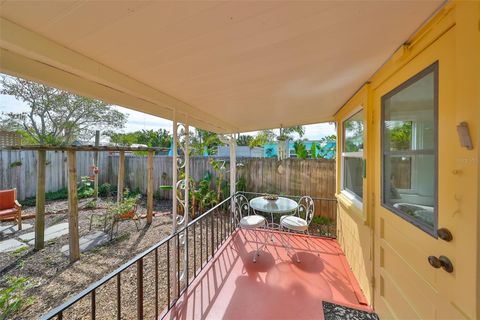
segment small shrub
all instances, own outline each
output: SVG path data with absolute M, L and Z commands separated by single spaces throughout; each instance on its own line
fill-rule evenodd
M 47 192 L 45 196 L 45 197 L 47 201 L 62 200 L 68 199 L 68 190 L 67 188 L 63 188 L 53 192 Z
M 116 186 L 112 186 L 112 185 L 108 183 L 104 183 L 99 186 L 99 196 L 104 197 L 110 197 L 114 195 L 117 188 Z
M 85 205 L 84 208 L 89 209 L 95 209 L 97 206 L 97 201 L 93 200 L 88 201 Z
M 27 198 L 23 200 L 19 200 L 19 203 L 24 207 L 28 207 L 35 206 L 36 204 L 36 198 L 34 197 L 30 197 L 32 198 Z
M 246 191 L 246 178 L 244 176 L 240 176 L 237 181 L 236 184 L 236 190 L 240 192 L 242 191 Z
M 77 190 L 78 196 L 78 198 L 85 198 L 90 197 L 93 195 L 94 191 L 93 185 L 93 181 L 91 181 L 89 176 L 82 176 L 81 178 L 81 182 Z
M 334 220 L 328 217 L 322 216 L 316 216 L 312 218 L 312 223 L 319 225 L 332 225 L 334 224 Z
M 141 194 L 141 192 L 139 188 L 137 187 L 135 190 L 131 191 L 130 189 L 126 188 L 124 192 L 124 198 L 129 198 L 138 197 L 138 199 L 140 198 Z
M 63 200 L 68 199 L 68 190 L 67 188 L 63 188 L 53 192 L 46 192 L 45 197 L 46 201 L 48 201 Z M 23 200 L 19 201 L 22 205 L 23 206 L 35 206 L 36 204 L 36 197 L 30 197 L 32 198 L 27 198 Z
M 30 287 L 28 283 L 28 279 L 24 277 L 10 277 L 7 281 L 8 287 L 0 289 L 0 320 L 5 320 L 10 318 L 24 307 L 29 305 L 33 302 L 33 298 L 24 298 L 24 291 Z

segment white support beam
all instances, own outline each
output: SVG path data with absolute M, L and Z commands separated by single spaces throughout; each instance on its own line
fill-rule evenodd
M 169 119 L 173 119 L 173 108 L 182 114 L 177 114 L 177 121 L 185 122 L 184 114 L 190 114 L 189 122 L 197 127 L 216 132 L 231 132 L 235 130 L 234 126 L 219 119 L 213 115 L 203 111 L 143 83 L 77 52 L 48 39 L 37 33 L 16 24 L 0 16 L 0 28 L 2 32 L 0 39 L 0 71 L 9 74 L 22 77 L 87 96 L 123 106 L 139 111 Z M 70 81 L 64 81 L 66 77 Z
M 177 196 L 176 194 L 177 190 L 176 186 L 177 186 L 178 175 L 177 168 L 178 170 L 177 153 L 177 128 L 176 113 L 174 110 L 173 124 L 172 128 L 173 132 L 172 143 L 172 188 L 173 186 L 172 193 L 172 234 L 176 233 L 177 227 L 177 214 L 178 208 Z
M 185 203 L 184 216 L 184 226 L 188 225 L 189 219 L 189 184 L 190 172 L 189 145 L 189 141 L 190 137 L 189 132 L 189 126 L 188 122 L 185 125 L 185 142 L 184 149 L 185 171 L 185 178 L 184 176 L 185 182 L 184 199 Z M 187 117 L 187 121 L 188 121 L 188 116 Z
M 234 195 L 236 191 L 236 135 L 231 133 L 230 138 L 229 144 L 230 158 L 230 196 Z M 233 211 L 233 200 L 232 202 L 232 206 L 231 207 Z

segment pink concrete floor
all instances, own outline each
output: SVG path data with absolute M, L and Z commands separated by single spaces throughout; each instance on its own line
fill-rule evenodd
M 322 300 L 367 311 L 372 311 L 371 307 L 365 306 L 366 302 L 336 240 L 332 239 L 287 234 L 275 232 L 272 243 L 272 233 L 264 231 L 237 231 L 222 247 L 180 298 L 176 305 L 165 315 L 165 319 L 323 319 Z M 256 264 L 252 260 L 256 247 L 254 232 L 259 232 L 260 243 L 266 239 L 267 245 L 260 251 Z M 297 262 L 292 250 L 288 252 L 282 244 L 281 237 L 291 245 L 302 262 Z

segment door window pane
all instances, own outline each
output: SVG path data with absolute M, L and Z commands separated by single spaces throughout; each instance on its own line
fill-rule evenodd
M 385 207 L 431 234 L 435 234 L 436 226 L 436 183 L 437 179 L 436 158 L 436 126 L 437 92 L 436 88 L 437 76 L 437 64 L 434 64 L 382 98 L 382 108 L 383 188 L 382 200 Z

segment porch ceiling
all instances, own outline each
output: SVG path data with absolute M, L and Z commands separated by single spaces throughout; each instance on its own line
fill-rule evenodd
M 387 59 L 444 2 L 440 1 L 357 1 L 347 2 L 329 1 L 307 2 L 157 2 L 41 1 L 29 2 L 8 0 L 0 2 L 0 71 L 21 76 L 168 119 L 173 119 L 173 109 L 177 109 L 177 119 L 184 122 L 188 113 L 189 122 L 196 127 L 219 132 L 242 132 L 282 126 L 312 123 L 331 120 L 334 114 L 347 100 Z

